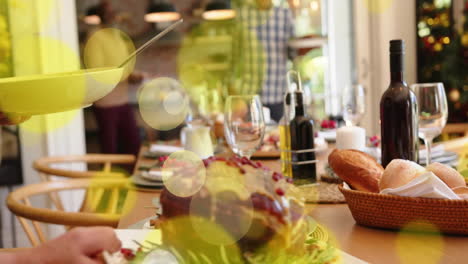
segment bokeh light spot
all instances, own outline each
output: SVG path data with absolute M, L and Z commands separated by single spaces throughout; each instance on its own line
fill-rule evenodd
M 55 131 L 66 126 L 76 118 L 78 117 L 78 110 L 73 110 L 71 111 L 63 112 L 59 113 L 55 113 L 41 116 L 33 116 L 28 120 L 19 126 L 25 131 L 38 134 L 54 132 Z
M 68 72 L 78 70 L 80 64 L 79 57 L 76 51 L 71 48 L 63 41 L 39 35 L 20 37 L 15 44 L 18 50 L 22 50 L 22 56 L 15 59 L 16 67 L 23 69 L 24 74 L 37 72 L 37 54 L 40 51 L 30 45 L 34 43 L 41 47 L 40 52 L 42 55 L 47 57 L 47 63 L 42 69 L 41 73 L 46 74 L 54 74 L 53 78 L 48 75 L 16 77 L 15 82 L 2 86 L 5 93 L 10 95 L 8 101 L 4 103 L 3 107 L 5 112 L 16 112 L 20 114 L 49 113 L 54 113 L 59 109 L 62 111 L 69 110 L 82 105 L 86 97 L 86 75 L 74 74 Z M 36 132 L 50 132 L 67 124 L 77 115 L 76 110 L 71 112 L 61 113 L 50 115 L 45 118 L 32 118 L 24 128 L 29 131 Z
M 163 77 L 155 79 L 145 84 L 140 90 L 138 96 L 139 107 L 140 113 L 144 121 L 151 127 L 155 129 L 164 131 L 173 129 L 183 123 L 187 115 L 189 108 L 189 100 L 179 82 L 170 78 Z
M 218 177 L 214 179 L 207 179 L 206 188 L 200 191 L 192 200 L 190 206 L 190 214 L 192 217 L 192 225 L 194 230 L 199 234 L 202 239 L 211 244 L 216 245 L 230 245 L 235 243 L 246 235 L 250 230 L 252 223 L 254 214 L 253 205 L 248 191 L 242 184 L 228 177 Z M 217 232 L 215 226 L 225 230 L 225 232 Z
M 199 191 L 205 183 L 206 174 L 206 170 L 202 160 L 195 153 L 188 151 L 179 151 L 172 153 L 164 163 L 162 169 L 162 174 L 163 182 L 167 190 L 173 194 L 180 197 L 188 197 L 193 195 Z
M 159 249 L 154 249 L 145 256 L 141 262 L 143 264 L 178 264 L 176 257 L 167 250 Z M 162 238 L 160 230 L 151 230 L 146 236 L 144 240 L 138 242 L 149 248 L 154 248 L 155 243 L 161 245 Z
M 224 228 L 209 220 L 203 217 L 189 215 L 181 217 L 166 219 L 161 226 L 164 245 L 168 247 L 173 254 L 184 263 L 243 263 L 239 247 L 235 244 L 224 246 L 214 245 L 203 240 L 208 236 L 213 235 L 218 238 L 224 237 L 227 241 L 230 236 Z M 193 227 L 193 222 L 197 222 L 202 225 L 202 229 L 209 231 L 203 234 L 195 231 Z
M 93 33 L 89 38 L 86 43 L 83 55 L 84 63 L 87 69 L 102 68 L 115 68 L 121 65 L 121 64 L 129 55 L 135 51 L 135 47 L 131 39 L 127 34 L 120 30 L 115 28 L 104 28 Z M 121 80 L 125 80 L 134 70 L 136 58 L 134 57 L 126 64 Z M 103 79 L 98 81 L 104 82 L 107 80 Z
M 56 5 L 62 5 L 62 1 L 52 0 L 47 0 L 35 1 L 31 2 L 30 0 L 9 0 L 8 3 L 11 9 L 11 14 L 14 14 L 20 17 L 31 16 L 31 10 L 35 9 L 35 13 L 40 14 L 40 15 L 34 17 L 37 24 L 38 24 L 38 28 L 46 28 L 50 22 L 50 13 L 64 7 L 59 7 Z
M 184 95 L 179 91 L 173 91 L 168 93 L 168 94 L 163 102 L 164 107 L 167 112 L 172 115 L 178 115 L 184 110 L 183 106 L 181 109 L 180 104 L 182 102 L 184 102 Z
M 11 96 L 6 107 L 13 110 L 18 109 L 23 112 L 32 113 L 38 112 L 43 113 L 52 113 L 58 110 L 70 109 L 83 104 L 86 96 L 86 79 L 85 75 L 62 74 L 62 72 L 69 72 L 79 69 L 80 61 L 77 52 L 62 41 L 48 37 L 37 35 L 20 37 L 15 44 L 18 50 L 22 50 L 22 56 L 18 57 L 15 62 L 19 68 L 22 68 L 25 73 L 33 73 L 37 72 L 37 55 L 38 51 L 36 48 L 32 48 L 31 43 L 37 43 L 41 48 L 40 53 L 47 57 L 47 64 L 42 69 L 42 73 L 47 74 L 56 74 L 52 78 L 47 75 L 18 77 L 18 81 L 9 86 L 5 86 L 4 89 L 15 89 L 8 93 L 16 95 Z M 77 115 L 78 111 L 67 111 L 69 112 L 56 113 L 38 117 L 33 117 L 22 125 L 23 130 L 33 133 L 46 133 L 51 132 L 63 127 L 72 121 Z M 66 86 L 65 91 L 74 91 L 72 92 L 64 92 L 64 86 Z
M 434 263 L 440 263 L 440 260 L 443 255 L 444 241 L 442 236 L 436 226 L 428 222 L 420 221 L 414 221 L 406 225 L 399 233 L 396 242 L 397 252 L 401 263 L 425 263 L 429 264 Z

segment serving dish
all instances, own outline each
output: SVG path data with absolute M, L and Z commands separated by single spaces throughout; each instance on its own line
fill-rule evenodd
M 0 111 L 7 113 L 12 113 L 26 115 L 32 115 L 47 114 L 66 111 L 80 108 L 88 106 L 100 99 L 112 91 L 122 78 L 124 67 L 119 68 L 100 68 L 60 73 L 13 77 L 0 79 Z
M 135 185 L 136 187 L 151 188 L 161 189 L 164 187 L 164 183 L 161 181 L 151 181 L 146 179 L 140 175 L 138 174 L 134 174 L 136 175 L 132 175 L 130 178 L 131 183 Z
M 404 230 L 437 232 L 460 235 L 468 235 L 468 200 L 457 200 L 407 197 L 359 191 L 349 189 L 339 186 L 339 189 L 343 194 L 355 221 L 359 224 L 365 226 L 397 230 L 406 229 Z

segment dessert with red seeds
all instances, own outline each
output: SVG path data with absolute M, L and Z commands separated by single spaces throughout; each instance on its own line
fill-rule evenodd
M 160 226 L 164 243 L 174 248 L 181 254 L 191 254 L 187 251 L 200 252 L 210 257 L 213 252 L 219 252 L 219 246 L 208 243 L 204 238 L 210 234 L 200 234 L 189 224 L 176 221 L 185 217 L 202 217 L 221 227 L 229 234 L 239 239 L 233 245 L 225 246 L 227 253 L 237 247 L 243 254 L 254 253 L 271 243 L 287 251 L 303 248 L 307 232 L 304 205 L 301 197 L 296 196 L 297 192 L 296 188 L 282 174 L 263 169 L 262 164 L 243 158 L 233 157 L 224 159 L 207 162 L 205 185 L 196 193 L 189 197 L 178 197 L 166 189 L 162 191 L 160 198 L 162 213 Z M 245 233 L 239 233 L 246 224 L 248 225 Z M 195 203 L 197 210 L 193 211 Z M 214 184 L 219 182 L 220 186 Z

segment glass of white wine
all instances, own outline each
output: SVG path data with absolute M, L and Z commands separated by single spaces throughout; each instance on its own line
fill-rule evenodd
M 418 134 L 420 138 L 424 140 L 426 148 L 426 165 L 431 164 L 431 152 L 432 142 L 434 138 L 441 134 L 442 130 L 446 124 L 448 116 L 448 108 L 446 95 L 444 85 L 441 83 L 420 83 L 418 84 L 414 84 L 410 87 L 414 92 L 417 98 L 418 104 L 419 126 L 419 130 Z
M 262 143 L 265 131 L 265 125 L 262 106 L 258 95 L 240 95 L 236 96 L 228 96 L 225 106 L 225 120 L 224 127 L 226 140 L 234 153 L 240 156 L 250 158 Z
M 351 85 L 346 87 L 342 95 L 343 118 L 347 126 L 357 126 L 361 120 L 365 112 L 365 94 L 364 87 L 359 84 Z

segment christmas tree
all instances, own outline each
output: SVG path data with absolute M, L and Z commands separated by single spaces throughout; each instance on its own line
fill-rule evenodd
M 465 0 L 465 4 L 463 13 L 464 19 L 462 30 L 459 32 L 454 28 L 451 1 L 418 0 L 418 82 L 443 82 L 446 90 L 449 107 L 449 122 L 455 123 L 468 122 L 468 14 L 468 0 Z

